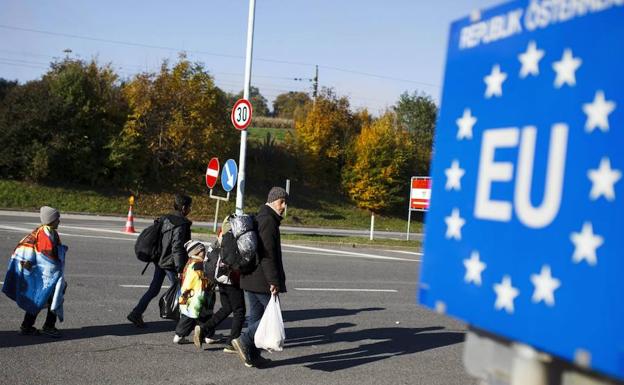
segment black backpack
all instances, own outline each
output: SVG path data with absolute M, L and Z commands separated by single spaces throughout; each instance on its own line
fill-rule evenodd
M 235 214 L 229 217 L 229 222 L 240 220 L 243 216 L 246 223 L 229 230 L 223 234 L 221 243 L 220 252 L 221 260 L 233 269 L 245 274 L 253 272 L 259 263 L 259 259 L 257 255 L 258 233 L 258 228 L 255 216 L 244 214 L 237 218 Z M 233 229 L 238 230 L 238 234 L 233 233 Z
M 136 256 L 138 260 L 148 263 L 157 261 L 160 257 L 162 247 L 161 244 L 161 233 L 163 218 L 156 218 L 153 224 L 144 229 L 139 235 L 134 246 Z

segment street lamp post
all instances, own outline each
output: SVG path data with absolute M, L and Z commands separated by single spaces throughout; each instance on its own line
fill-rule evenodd
M 247 39 L 244 88 L 243 98 L 249 100 L 252 64 L 253 44 L 254 23 L 255 15 L 255 0 L 250 0 L 249 5 Z M 245 173 L 246 157 L 247 131 L 246 129 L 241 131 L 241 138 L 239 160 L 239 172 L 237 188 L 236 207 L 236 214 L 243 214 L 244 205 L 243 201 L 244 195 L 246 177 Z

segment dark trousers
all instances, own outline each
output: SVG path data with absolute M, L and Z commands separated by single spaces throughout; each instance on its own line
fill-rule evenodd
M 212 336 L 216 327 L 232 313 L 233 317 L 230 333 L 226 343 L 231 345 L 231 340 L 239 337 L 243 326 L 245 315 L 245 304 L 244 291 L 240 288 L 229 285 L 219 284 L 219 288 L 221 307 L 209 320 L 201 325 L 203 333 L 208 337 Z
M 131 312 L 141 316 L 144 313 L 152 299 L 158 295 L 162 287 L 165 276 L 167 276 L 172 285 L 177 281 L 177 277 L 175 272 L 167 270 L 162 269 L 156 264 L 154 264 L 154 274 L 152 280 L 148 289 L 139 301 L 136 307 Z
M 208 296 L 206 305 L 200 313 L 199 318 L 191 318 L 183 314 L 180 314 L 180 318 L 178 321 L 175 331 L 176 335 L 181 337 L 185 337 L 189 335 L 196 325 L 202 325 L 208 321 L 213 315 L 213 310 L 215 302 L 216 301 L 214 291 L 207 294 Z
M 264 313 L 264 311 L 271 297 L 271 293 L 257 293 L 248 291 L 244 291 L 249 308 L 249 313 L 247 317 L 247 328 L 245 332 L 241 334 L 241 340 L 248 350 L 250 358 L 254 359 L 260 356 L 260 350 L 255 346 L 254 337 L 260 321 Z
M 44 327 L 51 328 L 55 327 L 55 322 L 56 324 L 57 317 L 50 309 L 52 301 L 52 297 L 51 295 L 48 301 L 47 314 L 46 319 L 44 323 Z M 38 313 L 36 314 L 25 313 L 24 319 L 21 326 L 24 328 L 29 328 L 34 326 Z

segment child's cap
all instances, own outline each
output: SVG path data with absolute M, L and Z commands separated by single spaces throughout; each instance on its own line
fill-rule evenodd
M 188 256 L 196 255 L 203 251 L 205 252 L 205 246 L 202 242 L 195 240 L 190 240 L 184 244 L 187 252 Z

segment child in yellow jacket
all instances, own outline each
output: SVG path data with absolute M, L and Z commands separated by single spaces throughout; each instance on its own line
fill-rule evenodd
M 177 325 L 173 342 L 177 344 L 189 343 L 186 338 L 197 324 L 211 314 L 206 314 L 214 304 L 214 289 L 215 283 L 213 277 L 206 277 L 204 273 L 203 264 L 206 253 L 206 247 L 201 241 L 191 240 L 184 244 L 189 257 L 182 274 L 180 295 L 179 300 L 180 318 Z

